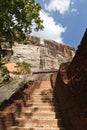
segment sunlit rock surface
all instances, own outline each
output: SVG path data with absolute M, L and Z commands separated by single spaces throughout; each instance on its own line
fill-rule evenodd
M 24 61 L 30 63 L 30 65 L 33 71 L 35 71 L 45 69 L 58 69 L 61 63 L 69 61 L 71 61 L 75 53 L 75 49 L 74 48 L 67 45 L 58 43 L 54 41 L 47 40 L 40 38 L 32 36 L 29 36 L 26 42 L 24 43 L 26 44 L 21 44 L 15 43 L 15 44 L 12 49 L 13 49 L 13 54 L 10 60 L 10 62 L 20 62 Z

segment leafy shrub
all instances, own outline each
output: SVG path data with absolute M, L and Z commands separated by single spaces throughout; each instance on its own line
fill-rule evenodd
M 6 66 L 2 66 L 0 69 L 0 71 L 2 75 L 3 76 L 9 74 L 9 71 L 8 71 Z
M 29 74 L 31 72 L 30 69 L 30 64 L 26 62 L 23 61 L 22 63 L 18 62 L 17 64 L 17 68 L 18 66 L 20 68 L 18 72 L 17 73 L 17 74 L 21 74 L 19 73 L 24 74 Z
M 8 82 L 10 79 L 9 71 L 8 71 L 6 66 L 2 66 L 1 65 L 0 72 L 3 78 L 3 81 Z

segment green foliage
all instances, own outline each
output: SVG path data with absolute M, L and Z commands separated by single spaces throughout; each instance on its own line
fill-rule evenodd
M 9 74 L 7 74 L 4 76 L 4 80 L 2 81 L 6 82 L 9 82 L 10 80 L 11 79 Z
M 11 1 L 7 0 L 1 0 L 0 3 L 0 36 L 1 40 L 6 39 L 4 38 L 8 39 L 10 44 L 12 44 L 13 39 L 14 40 L 18 40 L 15 38 L 19 38 L 20 40 L 20 36 L 22 38 L 24 38 L 25 33 L 30 33 L 34 22 L 35 24 L 35 30 L 38 31 L 39 29 L 43 29 L 43 27 L 42 22 L 43 22 L 40 18 L 39 14 L 41 9 L 40 5 L 33 0 L 9 0 Z
M 29 74 L 31 72 L 30 69 L 30 64 L 26 62 L 23 61 L 22 63 L 18 62 L 17 65 L 17 67 L 19 68 L 19 72 L 18 70 L 17 74 Z
M 10 79 L 9 70 L 8 72 L 7 67 L 3 66 L 1 67 L 0 68 L 0 74 L 2 75 L 3 79 L 3 81 L 8 82 Z
M 7 67 L 3 66 L 1 67 L 0 68 L 0 72 L 2 75 L 3 76 L 7 74 L 9 74 L 9 70 L 8 72 Z
M 35 30 L 38 31 L 39 29 L 43 29 L 43 22 L 40 17 L 40 14 L 41 6 L 33 0 L 0 0 L 0 66 L 1 64 L 1 58 L 2 50 L 1 43 L 8 41 L 11 47 L 12 47 L 12 46 L 15 40 L 16 41 L 17 41 L 25 39 L 25 35 L 31 33 L 32 29 L 33 26 Z

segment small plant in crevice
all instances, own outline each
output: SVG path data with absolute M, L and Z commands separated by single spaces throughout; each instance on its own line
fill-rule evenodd
M 18 74 L 30 74 L 31 70 L 30 69 L 30 64 L 24 61 L 21 63 L 22 62 L 18 62 L 16 63 L 18 68 L 19 68 L 17 72 L 15 73 Z
M 3 78 L 3 82 L 9 82 L 11 78 L 9 74 L 9 71 L 8 71 L 6 66 L 1 66 L 0 69 L 0 73 Z

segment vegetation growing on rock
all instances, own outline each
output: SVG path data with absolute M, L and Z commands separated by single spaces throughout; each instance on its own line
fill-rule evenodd
M 1 65 L 2 48 L 5 42 L 7 46 L 7 41 L 9 46 L 10 45 L 11 48 L 15 40 L 16 41 L 23 40 L 25 37 L 25 35 L 31 33 L 32 29 L 32 25 L 37 32 L 39 29 L 43 29 L 43 24 L 42 26 L 43 21 L 41 19 L 39 14 L 41 9 L 41 6 L 33 0 L 24 0 L 18 1 L 20 0 L 1 0 L 0 3 L 0 67 Z
M 2 82 L 9 82 L 10 78 L 9 71 L 8 71 L 6 66 L 2 66 L 1 68 L 0 66 L 0 73 L 1 77 L 3 77 L 1 81 Z
M 22 63 L 18 62 L 17 65 L 18 69 L 19 68 L 17 72 L 15 73 L 18 74 L 29 74 L 31 72 L 30 69 L 30 64 L 26 62 L 23 61 Z

